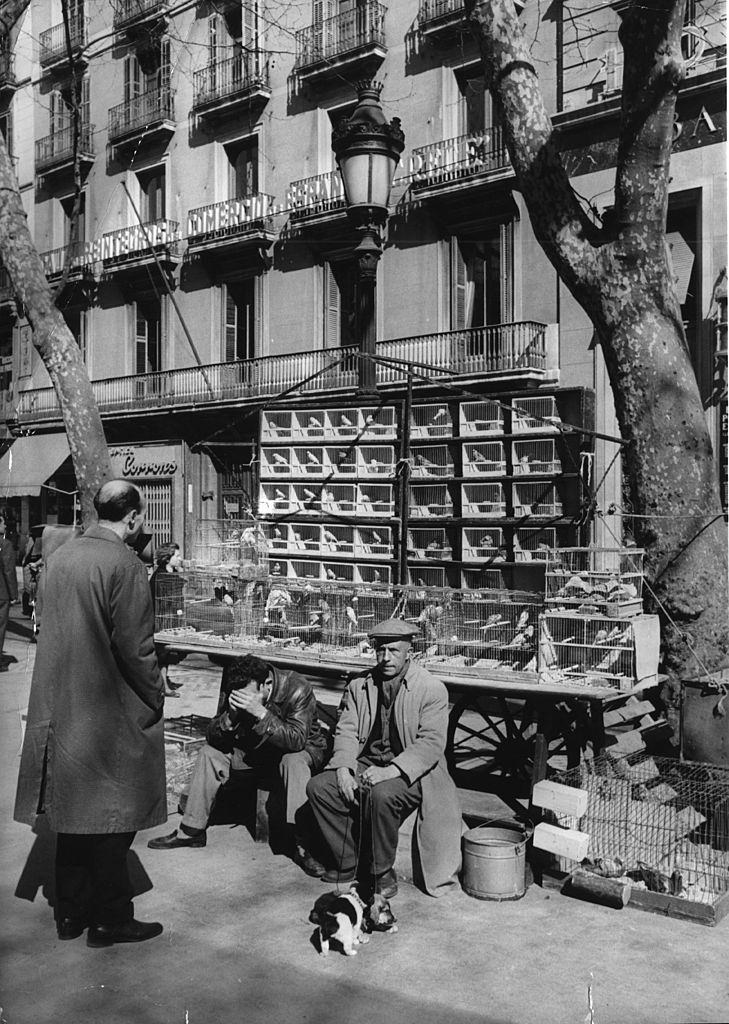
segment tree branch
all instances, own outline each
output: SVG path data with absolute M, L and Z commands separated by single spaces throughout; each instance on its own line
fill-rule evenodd
M 30 4 L 30 0 L 6 0 L 0 7 L 0 34 L 9 34 L 16 23 L 21 17 Z

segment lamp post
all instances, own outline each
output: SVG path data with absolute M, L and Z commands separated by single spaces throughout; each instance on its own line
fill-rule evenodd
M 362 396 L 376 394 L 376 366 L 374 361 L 376 337 L 375 299 L 377 266 L 382 252 L 382 229 L 387 221 L 390 190 L 400 155 L 404 147 L 404 137 L 398 117 L 387 123 L 379 101 L 382 84 L 366 81 L 357 84 L 358 104 L 351 117 L 338 125 L 332 133 L 332 146 L 342 178 L 349 219 L 360 236 L 354 255 L 357 265 L 355 304 L 356 337 L 359 349 L 358 362 L 359 391 Z

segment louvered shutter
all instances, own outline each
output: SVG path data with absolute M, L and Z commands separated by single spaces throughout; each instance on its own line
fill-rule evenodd
M 513 301 L 514 289 L 514 221 L 500 224 L 500 318 L 502 323 L 512 323 L 514 315 Z
M 324 266 L 324 348 L 335 348 L 340 346 L 341 302 L 340 290 L 331 265 L 328 261 Z
M 233 362 L 237 357 L 238 309 L 230 285 L 226 285 L 224 289 L 225 294 L 224 315 L 225 357 L 225 362 Z
M 467 296 L 467 270 L 465 261 L 457 238 L 451 237 L 451 330 L 460 330 L 466 328 Z

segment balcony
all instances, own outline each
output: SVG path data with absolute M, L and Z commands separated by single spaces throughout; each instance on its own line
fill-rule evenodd
M 116 0 L 113 22 L 115 32 L 130 32 L 134 33 L 138 30 L 147 28 L 149 20 L 160 21 L 169 13 L 170 3 L 166 0 Z
M 39 62 L 42 68 L 47 69 L 68 62 L 69 58 L 64 23 L 62 22 L 40 33 L 39 40 Z M 76 17 L 69 20 L 71 51 L 70 57 L 80 58 L 87 43 L 87 18 Z
M 316 373 L 320 374 L 299 389 L 301 394 L 353 393 L 357 386 L 356 349 L 320 350 L 96 381 L 92 385 L 101 416 L 134 416 L 141 412 L 165 412 L 203 407 L 230 406 L 244 401 L 276 396 Z M 377 347 L 378 357 L 401 361 L 377 366 L 377 382 L 382 388 L 401 387 L 406 383 L 406 363 L 416 363 L 431 379 L 473 378 L 492 381 L 504 380 L 519 383 L 544 380 L 556 365 L 557 325 L 524 322 L 380 342 Z M 60 409 L 54 388 L 21 392 L 16 415 L 16 426 L 60 419 Z
M 47 277 L 50 282 L 58 281 L 62 276 L 67 260 L 70 260 L 69 282 L 76 282 L 93 278 L 93 257 L 92 249 L 87 243 L 77 242 L 70 246 L 65 246 L 41 253 L 40 257 Z
M 109 139 L 116 157 L 127 147 L 135 147 L 143 141 L 148 142 L 166 141 L 175 132 L 174 105 L 169 87 L 151 89 L 109 109 L 109 120 L 108 127 Z
M 293 222 L 325 217 L 338 216 L 346 213 L 346 202 L 342 180 L 339 171 L 332 171 L 292 182 L 287 193 L 287 207 Z
M 262 53 L 250 54 L 239 54 L 226 60 L 213 63 L 194 73 L 193 80 L 194 89 L 193 112 L 199 124 L 206 124 L 232 116 L 237 117 L 263 107 L 271 95 L 268 64 Z
M 95 256 L 103 262 L 105 273 L 117 273 L 149 268 L 150 264 L 156 266 L 158 260 L 165 271 L 171 269 L 178 265 L 181 259 L 181 240 L 178 222 L 162 219 L 145 224 L 138 224 L 106 233 L 92 246 Z
M 459 136 L 412 150 L 411 159 L 411 191 L 419 194 L 435 189 L 469 188 L 475 178 L 512 176 L 511 165 L 501 130 L 494 128 L 481 133 Z
M 454 39 L 468 31 L 465 21 L 465 13 L 464 0 L 421 0 L 418 15 L 418 26 L 421 39 L 434 43 L 442 45 L 451 43 Z
M 62 177 L 72 172 L 74 164 L 73 127 L 68 127 L 35 141 L 35 174 L 46 182 L 52 176 Z M 78 147 L 78 157 L 82 176 L 87 173 L 94 160 L 94 138 L 95 126 L 86 124 L 80 127 Z
M 4 41 L 0 47 L 0 99 L 5 100 L 14 93 L 17 87 L 17 81 L 14 64 L 14 58 L 7 41 Z
M 277 237 L 273 227 L 274 197 L 260 193 L 247 197 L 231 199 L 190 210 L 187 219 L 187 234 L 188 250 L 191 256 L 211 256 L 217 258 L 227 258 L 235 253 L 242 254 L 247 252 L 265 261 L 266 253 Z
M 296 32 L 296 55 L 294 71 L 299 81 L 316 82 L 338 77 L 343 73 L 365 75 L 374 71 L 383 61 L 387 52 L 384 27 L 386 8 L 373 0 L 367 0 L 352 10 L 317 22 Z

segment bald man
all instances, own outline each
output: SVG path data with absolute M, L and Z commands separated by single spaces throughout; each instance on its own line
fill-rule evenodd
M 167 821 L 163 726 L 163 684 L 155 656 L 152 600 L 145 567 L 129 546 L 142 530 L 146 505 L 140 491 L 126 480 L 105 482 L 94 499 L 99 522 L 55 552 L 47 571 L 43 626 L 39 636 L 16 799 L 15 820 L 34 825 L 37 814 L 44 814 L 48 827 L 57 833 L 56 870 L 56 928 L 60 940 L 76 939 L 88 926 L 87 945 L 93 947 L 143 941 L 162 933 L 162 924 L 135 921 L 126 857 L 136 832 Z

